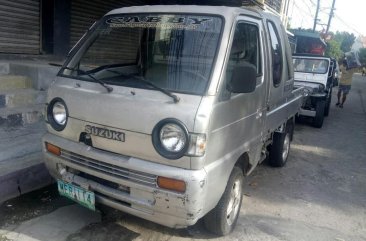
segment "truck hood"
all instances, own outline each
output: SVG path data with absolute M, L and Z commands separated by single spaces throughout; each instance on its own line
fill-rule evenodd
M 302 72 L 294 72 L 294 77 L 295 81 L 301 81 L 306 82 L 319 83 L 324 85 L 325 87 L 327 84 L 328 77 L 327 73 L 323 74 L 306 73 Z
M 174 103 L 172 98 L 158 91 L 119 86 L 113 86 L 113 92 L 109 93 L 99 84 L 82 81 L 67 79 L 59 77 L 56 83 L 49 89 L 48 102 L 50 102 L 53 98 L 58 97 L 64 100 L 67 106 L 70 117 L 98 124 L 140 133 L 151 134 L 153 129 L 158 122 L 166 118 L 174 118 L 183 122 L 189 131 L 193 130 L 195 116 L 202 96 L 182 94 L 177 94 L 180 98 L 179 103 Z
M 172 162 L 161 157 L 155 150 L 152 144 L 152 140 L 151 135 L 154 128 L 159 121 L 168 118 L 174 118 L 182 122 L 186 127 L 189 132 L 193 131 L 196 113 L 202 98 L 202 96 L 175 93 L 181 100 L 175 104 L 172 98 L 158 91 L 119 86 L 113 86 L 113 92 L 109 93 L 100 84 L 72 79 L 58 77 L 53 85 L 49 88 L 47 100 L 49 104 L 54 98 L 59 97 L 64 101 L 67 107 L 69 116 L 65 129 L 60 132 L 55 131 L 52 127 L 48 126 L 49 132 L 76 142 L 80 141 L 82 133 L 86 132 L 88 128 L 100 128 L 105 129 L 110 133 L 112 132 L 123 133 L 125 140 L 111 140 L 102 136 L 92 136 L 93 147 L 104 150 L 125 155 L 167 164 L 172 165 Z M 177 160 L 173 165 L 182 167 L 189 168 L 189 161 L 187 157 L 182 157 L 181 160 Z

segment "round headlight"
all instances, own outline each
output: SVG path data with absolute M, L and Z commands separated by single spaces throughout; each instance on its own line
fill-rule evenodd
M 187 139 L 184 131 L 179 125 L 175 124 L 166 124 L 161 128 L 160 133 L 160 141 L 163 147 L 168 151 L 176 153 L 180 152 L 186 145 L 187 141 Z
M 47 108 L 47 116 L 48 122 L 52 127 L 54 129 L 57 131 L 61 131 L 66 127 L 68 116 L 68 111 L 65 102 L 60 98 L 54 98 L 49 104 Z
M 65 125 L 67 117 L 66 110 L 66 108 L 63 103 L 59 102 L 56 102 L 53 106 L 53 111 L 52 109 L 53 114 L 53 118 L 57 124 L 61 125 Z
M 178 159 L 185 155 L 189 146 L 189 137 L 188 132 L 186 128 L 183 123 L 175 119 L 169 118 L 161 121 L 156 125 L 153 131 L 152 136 L 152 141 L 155 148 L 158 153 L 162 156 L 168 159 Z

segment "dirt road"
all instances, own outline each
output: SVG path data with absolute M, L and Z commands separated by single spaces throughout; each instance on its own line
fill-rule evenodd
M 184 230 L 172 230 L 120 212 L 109 211 L 103 215 L 88 210 L 59 197 L 53 187 L 23 196 L 2 204 L 0 208 L 0 241 L 17 240 L 40 240 L 44 241 L 59 240 L 104 240 L 200 240 L 204 239 L 221 240 L 298 240 L 320 240 L 349 241 L 366 240 L 366 78 L 355 75 L 351 92 L 343 110 L 335 107 L 336 93 L 333 93 L 333 101 L 330 114 L 326 120 L 322 129 L 316 129 L 305 123 L 298 124 L 289 159 L 287 165 L 281 169 L 271 168 L 264 164 L 257 168 L 251 176 L 246 179 L 244 200 L 237 227 L 231 235 L 221 238 L 216 238 L 205 231 L 201 222 L 194 226 Z

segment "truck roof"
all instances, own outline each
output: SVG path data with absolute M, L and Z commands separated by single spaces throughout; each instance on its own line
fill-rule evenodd
M 145 13 L 168 13 L 172 14 L 172 13 L 205 14 L 220 15 L 228 19 L 233 18 L 237 16 L 242 14 L 254 16 L 261 19 L 264 15 L 268 15 L 275 16 L 268 12 L 262 11 L 258 8 L 254 7 L 237 7 L 215 6 L 189 5 L 146 5 L 144 6 L 138 6 L 126 7 L 115 9 L 107 13 L 106 15 L 114 14 L 118 14 Z

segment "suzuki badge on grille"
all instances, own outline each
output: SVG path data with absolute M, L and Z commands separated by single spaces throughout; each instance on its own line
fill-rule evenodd
M 125 142 L 125 135 L 124 133 L 111 130 L 104 128 L 97 127 L 89 125 L 86 125 L 85 127 L 85 131 L 88 135 L 89 134 L 100 137 L 117 141 Z

